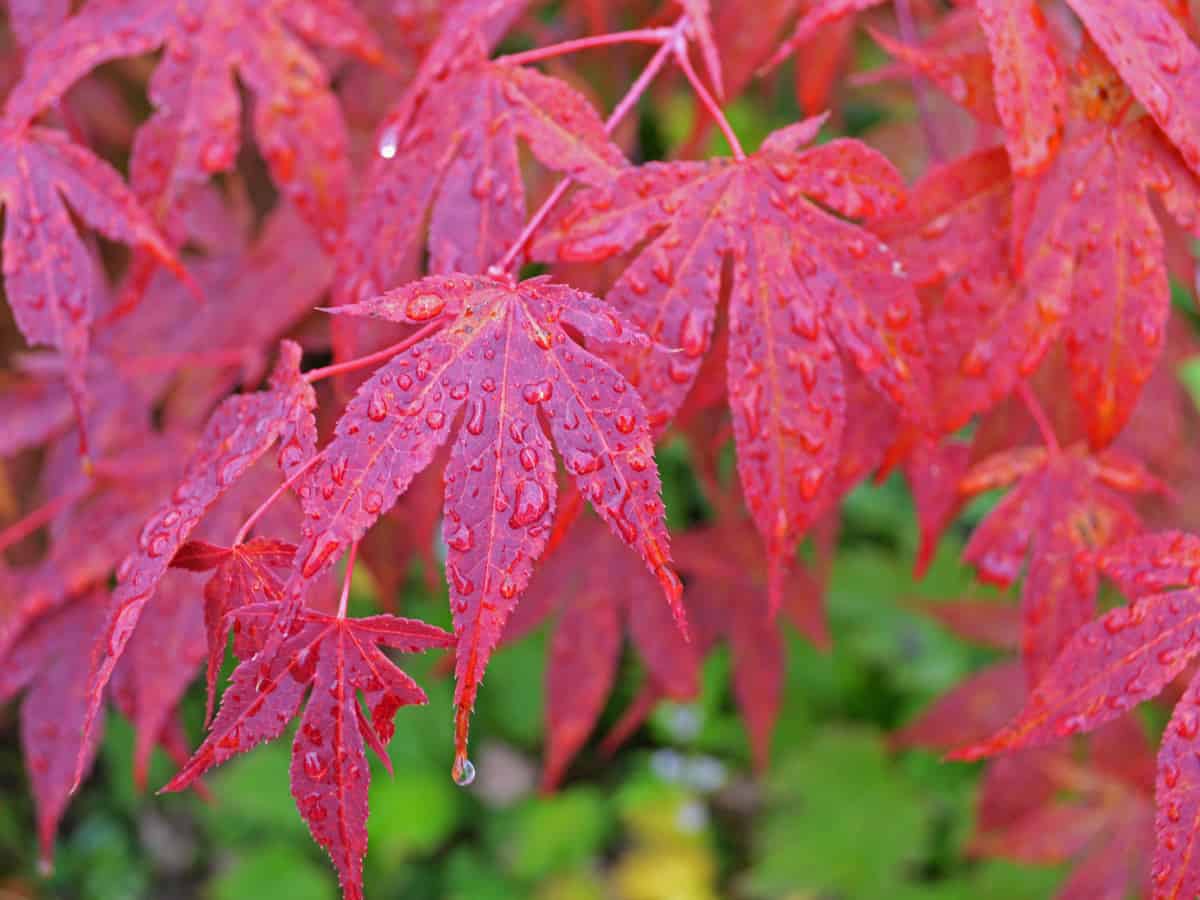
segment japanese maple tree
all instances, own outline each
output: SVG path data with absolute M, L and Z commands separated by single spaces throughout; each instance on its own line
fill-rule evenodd
M 822 601 L 843 502 L 867 477 L 902 473 L 913 502 L 917 572 L 925 571 L 947 531 L 972 526 L 962 564 L 1002 589 L 1019 584 L 1015 605 L 936 607 L 950 629 L 1017 653 L 971 677 L 898 733 L 893 744 L 990 757 L 974 848 L 981 854 L 1077 863 L 1062 896 L 1191 898 L 1200 893 L 1200 680 L 1186 683 L 1151 769 L 1149 735 L 1128 710 L 1172 686 L 1200 650 L 1200 538 L 1186 532 L 1200 418 L 1172 370 L 1199 347 L 1187 304 L 1200 217 L 1200 12 L 1181 0 L 669 0 L 626 3 L 473 0 L 421 5 L 379 0 L 8 0 L 0 161 L 6 325 L 0 403 L 0 701 L 19 701 L 20 735 L 45 863 L 72 793 L 93 768 L 108 705 L 133 722 L 135 780 L 144 786 L 156 746 L 180 766 L 164 790 L 202 789 L 205 772 L 292 729 L 290 782 L 297 809 L 351 898 L 364 896 L 369 748 L 389 770 L 388 743 L 407 739 L 401 709 L 427 697 L 389 654 L 445 649 L 455 682 L 449 769 L 460 786 L 473 782 L 469 724 L 491 658 L 550 619 L 544 788 L 560 784 L 604 717 L 627 636 L 642 662 L 642 686 L 601 747 L 614 753 L 661 700 L 694 698 L 708 654 L 729 647 L 732 690 L 756 770 L 767 770 L 781 706 L 787 628 L 828 647 Z M 656 449 L 682 441 L 708 505 L 669 530 Z M 411 558 L 447 593 L 452 631 L 397 614 L 396 594 Z M 784 84 L 806 115 L 752 139 L 724 111 Z M 854 128 L 842 101 L 851 88 L 898 107 L 889 131 Z M 630 126 L 664 99 L 684 98 L 691 121 L 668 135 Z M 180 707 L 201 671 L 207 689 L 206 736 L 188 733 Z M 356 562 L 383 588 L 373 615 L 351 614 Z M 852 49 L 860 24 L 891 61 L 864 74 Z M 599 77 L 580 60 L 620 61 Z M 116 110 L 90 101 L 105 86 Z

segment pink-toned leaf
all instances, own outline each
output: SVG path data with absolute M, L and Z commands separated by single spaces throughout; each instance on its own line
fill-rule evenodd
M 1062 140 L 1066 102 L 1065 86 L 1050 29 L 1036 0 L 977 0 L 977 10 L 993 59 L 997 109 L 1005 130 L 1006 141 L 1014 172 L 1022 176 L 1036 174 L 1049 165 Z
M 1200 174 L 1200 115 L 1196 113 L 1200 90 L 1200 53 L 1180 23 L 1173 18 L 1162 3 L 1137 0 L 1068 0 L 1068 4 L 1084 22 L 1091 36 L 1102 49 L 1141 103 L 1145 106 L 1194 171 Z
M 916 299 L 898 259 L 873 235 L 824 211 L 817 202 L 851 217 L 892 213 L 906 202 L 897 172 L 878 154 L 855 141 L 837 141 L 797 153 L 791 149 L 796 139 L 812 136 L 808 124 L 769 136 L 758 153 L 745 161 L 651 164 L 623 172 L 608 186 L 582 192 L 535 248 L 537 254 L 562 260 L 602 260 L 651 240 L 620 277 L 606 298 L 652 338 L 652 346 L 604 349 L 646 399 L 653 425 L 661 430 L 680 407 L 710 345 L 723 261 L 732 260 L 728 378 L 742 483 L 757 525 L 778 566 L 824 507 L 822 489 L 832 474 L 846 413 L 842 366 L 836 350 L 844 351 L 873 386 L 916 422 L 929 417 L 924 341 Z
M 446 328 L 380 368 L 360 389 L 338 423 L 336 434 L 302 490 L 307 517 L 304 538 L 297 554 L 303 579 L 319 575 L 405 493 L 415 474 L 428 466 L 463 412 L 445 475 L 446 570 L 457 637 L 457 751 L 461 762 L 465 753 L 469 716 L 487 661 L 545 546 L 553 518 L 557 491 L 551 437 L 580 490 L 617 536 L 637 551 L 648 569 L 658 577 L 681 625 L 680 584 L 670 568 L 658 477 L 645 408 L 626 379 L 577 343 L 564 326 L 592 341 L 645 345 L 646 340 L 598 299 L 540 278 L 513 286 L 481 277 L 430 277 L 361 304 L 339 307 L 337 311 L 415 325 L 445 316 Z
M 1119 584 L 1128 597 L 1134 597 L 1180 587 L 1195 586 L 1200 579 L 1200 537 L 1176 531 L 1141 535 L 1110 548 L 1101 555 L 1099 564 L 1104 574 Z
M 1150 478 L 1121 470 L 1120 491 L 1113 489 L 1106 457 L 1092 457 L 1078 447 L 1067 453 L 1047 454 L 1043 451 L 1018 450 L 987 460 L 968 473 L 963 483 L 966 494 L 994 488 L 1020 475 L 1021 481 L 977 528 L 966 548 L 963 558 L 976 567 L 982 579 L 1007 587 L 1029 563 L 1022 591 L 1022 652 L 1032 683 L 1036 683 L 1073 633 L 1094 616 L 1097 579 L 1098 554 L 1111 544 L 1135 534 L 1141 526 L 1138 517 L 1122 493 L 1152 490 Z
M 366 851 L 367 792 L 370 776 L 363 741 L 381 751 L 392 738 L 394 713 L 403 706 L 427 702 L 422 690 L 381 651 L 382 646 L 410 653 L 453 644 L 448 633 L 419 621 L 383 616 L 353 620 L 304 611 L 272 660 L 264 662 L 252 655 L 257 638 L 277 620 L 278 604 L 253 604 L 233 613 L 244 660 L 235 671 L 207 740 L 164 790 L 181 790 L 214 766 L 280 735 L 308 696 L 308 702 L 292 747 L 291 784 L 293 797 L 315 840 L 328 852 L 338 871 L 346 900 L 362 900 L 362 861 Z M 358 696 L 361 692 L 370 713 L 369 722 L 360 713 Z
M 71 142 L 62 132 L 41 128 L 15 129 L 9 126 L 0 140 L 0 199 L 6 210 L 3 250 L 6 292 L 19 328 L 31 344 L 52 346 L 65 354 L 73 380 L 81 387 L 90 331 L 101 276 L 98 266 L 76 232 L 71 213 L 109 238 L 143 248 L 177 269 L 178 264 L 116 171 L 85 148 Z
M 291 32 L 296 31 L 317 42 L 377 59 L 379 51 L 363 18 L 347 0 L 296 3 L 277 0 L 262 3 L 233 0 L 147 5 L 137 0 L 94 0 L 35 46 L 29 54 L 22 79 L 8 99 L 7 115 L 23 123 L 53 104 L 75 82 L 96 66 L 112 59 L 143 54 L 165 44 L 166 50 L 149 86 L 156 113 L 139 132 L 134 150 L 134 179 L 143 198 L 153 200 L 160 219 L 170 218 L 182 189 L 233 167 L 240 142 L 240 103 L 234 79 L 239 78 L 255 96 L 254 120 L 259 146 L 276 183 L 332 246 L 344 225 L 350 176 L 344 124 L 324 66 Z
M 184 545 L 206 511 L 282 436 L 301 408 L 310 412 L 316 403 L 312 389 L 299 374 L 300 347 L 285 341 L 268 391 L 230 397 L 213 414 L 179 484 L 169 501 L 145 523 L 138 539 L 138 549 L 125 559 L 118 571 L 118 582 L 104 635 L 97 646 L 93 668 L 91 708 L 84 729 L 85 738 L 99 709 L 103 691 L 137 624 L 143 610 L 179 549 Z
M 37 811 L 37 833 L 44 864 L 52 862 L 55 832 L 66 808 L 78 773 L 90 770 L 101 742 L 99 730 L 82 731 L 89 707 L 89 657 L 80 649 L 93 640 L 103 625 L 107 598 L 103 591 L 93 590 L 74 598 L 70 605 L 44 618 L 27 632 L 4 660 L 4 676 L 0 678 L 0 703 L 25 689 L 20 711 L 21 743 Z M 81 733 L 86 734 L 82 748 L 76 740 Z
M 70 0 L 7 0 L 10 27 L 21 47 L 27 48 L 58 26 L 66 19 L 70 11 L 71 4 Z
M 1152 874 L 1155 897 L 1176 900 L 1193 897 L 1200 891 L 1200 864 L 1197 860 L 1197 841 L 1200 836 L 1200 759 L 1195 748 L 1200 731 L 1200 681 L 1193 680 L 1178 704 L 1164 732 L 1158 756 L 1158 773 L 1156 787 L 1157 814 L 1155 822 L 1156 844 Z
M 1012 723 L 989 739 L 960 752 L 961 758 L 978 758 L 1006 750 L 1043 745 L 1083 731 L 1090 731 L 1157 693 L 1181 672 L 1200 648 L 1200 594 L 1192 590 L 1137 598 L 1128 607 L 1118 607 L 1078 630 L 1032 692 L 1024 709 Z
M 891 740 L 897 747 L 918 747 L 947 751 L 978 742 L 992 735 L 1020 711 L 1026 688 L 1026 680 L 1021 664 L 1014 661 L 997 664 L 968 677 L 921 712 L 917 718 L 892 735 Z
M 348 301 L 364 300 L 413 276 L 427 208 L 433 207 L 428 232 L 432 271 L 482 274 L 519 235 L 525 218 L 525 192 L 518 165 L 518 138 L 524 139 L 541 164 L 592 185 L 609 180 L 625 162 L 607 136 L 598 114 L 583 96 L 563 82 L 525 68 L 480 60 L 433 84 L 410 122 L 403 104 L 383 123 L 366 190 L 338 258 L 339 294 Z

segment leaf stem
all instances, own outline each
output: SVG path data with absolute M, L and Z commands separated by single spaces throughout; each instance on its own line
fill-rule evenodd
M 346 618 L 352 576 L 359 544 L 357 540 L 351 544 L 347 559 L 346 566 L 337 614 L 337 618 L 342 619 Z
M 563 55 L 594 48 L 628 43 L 661 44 L 671 39 L 675 33 L 671 27 L 660 27 L 631 30 L 591 36 L 567 41 L 530 50 L 496 57 L 495 62 L 512 65 L 522 65 L 541 61 Z
M 377 352 L 340 363 L 312 370 L 304 374 L 303 379 L 310 384 L 323 379 L 358 370 L 387 360 L 410 348 L 433 334 L 444 325 L 444 320 L 435 319 L 404 339 Z
M 746 155 L 734 130 L 719 105 L 705 86 L 692 65 L 688 56 L 686 44 L 677 44 L 673 45 L 675 58 L 701 103 L 716 123 L 730 146 L 735 159 L 740 161 L 745 159 Z
M 945 155 L 939 135 L 935 125 L 925 79 L 920 73 L 913 71 L 909 76 L 916 103 L 919 117 L 931 163 L 938 163 L 945 159 Z M 895 9 L 901 41 L 908 46 L 918 46 L 919 36 L 909 0 L 895 0 Z
M 671 28 L 665 29 L 667 36 L 641 73 L 612 111 L 605 122 L 605 133 L 610 134 L 636 104 L 673 54 L 676 46 L 683 38 L 688 20 L 684 15 Z M 542 226 L 555 206 L 573 183 L 573 179 L 569 175 L 559 183 L 528 221 L 522 231 L 498 262 L 488 268 L 488 274 L 493 277 L 504 277 L 510 270 L 518 255 L 523 252 L 536 230 Z
M 195 367 L 201 366 L 216 369 L 241 365 L 247 360 L 247 348 L 236 348 L 224 350 L 181 352 L 129 356 L 119 364 L 122 371 L 128 374 L 145 374 L 176 369 L 184 365 Z
M 90 479 L 73 490 L 52 499 L 0 532 L 0 553 L 19 543 L 47 524 L 73 503 L 85 496 L 92 489 L 94 482 Z
M 1056 456 L 1062 451 L 1050 420 L 1040 402 L 1029 386 L 1028 382 L 1022 381 L 1017 388 L 1023 402 L 1038 428 L 1042 438 L 1050 454 Z
M 233 541 L 235 547 L 243 543 L 250 531 L 271 505 L 305 473 L 311 469 L 324 455 L 324 451 L 317 453 L 276 488 L 274 492 L 255 510 L 238 531 Z

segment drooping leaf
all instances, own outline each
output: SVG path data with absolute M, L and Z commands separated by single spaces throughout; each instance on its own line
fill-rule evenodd
M 963 751 L 964 756 L 977 757 L 1022 747 L 1043 745 L 1079 732 L 1093 730 L 1133 706 L 1152 697 L 1177 676 L 1200 649 L 1200 593 L 1189 587 L 1191 566 L 1175 562 L 1173 548 L 1186 555 L 1196 539 L 1176 534 L 1138 536 L 1108 549 L 1097 559 L 1100 569 L 1133 593 L 1130 604 L 1115 608 L 1079 629 L 1047 670 L 1018 717 L 991 738 Z
M 1061 142 L 1066 101 L 1065 88 L 1056 49 L 1045 17 L 1035 0 L 979 0 L 976 6 L 980 23 L 986 35 L 994 64 L 995 98 L 1014 171 L 1023 176 L 1036 174 L 1049 165 Z
M 670 567 L 658 476 L 644 403 L 623 377 L 571 337 L 644 346 L 647 339 L 604 304 L 587 294 L 537 278 L 516 285 L 465 275 L 427 278 L 360 304 L 337 308 L 340 313 L 410 324 L 428 324 L 441 315 L 447 323 L 442 330 L 380 368 L 359 390 L 339 421 L 335 436 L 301 489 L 306 515 L 303 539 L 297 553 L 300 578 L 309 580 L 324 570 L 390 508 L 447 439 L 463 413 L 444 476 L 446 568 L 457 638 L 456 691 L 457 765 L 464 763 L 470 709 L 489 657 L 547 542 L 557 491 L 551 436 L 580 491 L 616 534 L 639 553 L 647 568 L 659 579 L 681 625 L 680 584 Z
M 190 541 L 181 546 L 170 563 L 171 567 L 194 571 L 214 571 L 204 587 L 203 615 L 207 650 L 207 683 L 208 693 L 206 721 L 211 720 L 216 698 L 216 679 L 223 661 L 232 612 L 246 605 L 281 601 L 284 595 L 283 574 L 292 563 L 296 549 L 294 545 L 274 539 L 258 537 L 230 548 L 220 547 L 200 541 Z
M 360 14 L 348 0 L 271 0 L 267 2 L 190 0 L 150 4 L 137 0 L 91 0 L 77 14 L 30 49 L 22 79 L 7 99 L 7 115 L 15 122 L 27 122 L 57 101 L 70 86 L 97 66 L 112 59 L 143 54 L 165 45 L 166 50 L 149 86 L 156 112 L 137 134 L 132 170 L 141 196 L 160 206 L 159 221 L 171 217 L 183 188 L 233 167 L 240 142 L 241 106 L 234 75 L 255 94 L 254 123 L 259 146 L 277 184 L 331 246 L 344 226 L 350 174 L 344 124 L 324 66 L 297 38 L 377 59 L 378 51 Z
M 966 678 L 923 710 L 917 718 L 892 735 L 892 743 L 900 748 L 919 747 L 949 751 L 984 739 L 1008 722 L 1021 709 L 1026 689 L 1026 676 L 1019 661 L 1012 660 L 987 667 Z
M 385 647 L 408 653 L 451 646 L 451 635 L 420 621 L 383 616 L 351 620 L 304 610 L 281 646 L 279 653 L 265 664 L 253 657 L 279 614 L 278 604 L 260 603 L 242 607 L 232 613 L 241 665 L 236 669 L 207 739 L 164 790 L 182 790 L 213 766 L 279 736 L 309 696 L 292 748 L 291 783 L 293 797 L 315 840 L 328 852 L 339 873 L 345 899 L 362 900 L 362 862 L 367 846 L 367 791 L 371 777 L 364 746 L 369 745 L 387 763 L 386 745 L 394 734 L 394 716 L 399 707 L 427 702 L 424 692 L 381 651 Z M 360 709 L 358 694 L 364 696 L 370 719 Z
M 1144 890 L 1148 884 L 1153 830 L 1153 754 L 1137 717 L 1126 715 L 1097 732 L 1090 740 L 1086 760 L 1075 758 L 1067 751 L 1032 750 L 992 762 L 983 783 L 982 810 L 972 844 L 973 853 L 1033 864 L 1073 863 L 1074 869 L 1055 895 L 1058 900 L 1123 900 Z
M 460 65 L 432 83 L 408 122 L 406 106 L 395 110 L 381 128 L 377 158 L 373 160 L 364 195 L 338 259 L 339 294 L 350 301 L 365 300 L 416 275 L 412 264 L 421 245 L 425 216 L 429 210 L 429 268 L 434 273 L 464 272 L 482 275 L 518 237 L 525 220 L 525 191 L 518 162 L 518 138 L 524 139 L 541 164 L 590 184 L 605 183 L 625 164 L 622 156 L 606 136 L 602 121 L 585 98 L 563 82 L 526 68 L 478 59 L 473 65 Z
M 304 465 L 311 456 L 316 437 L 314 415 L 315 395 L 299 373 L 300 347 L 285 341 L 268 391 L 230 397 L 213 414 L 179 484 L 168 502 L 143 525 L 137 549 L 121 564 L 106 629 L 96 649 L 93 671 L 91 707 L 84 728 L 85 735 L 91 730 L 106 685 L 135 628 L 143 610 L 179 549 L 183 546 L 207 510 L 277 441 L 282 441 L 279 462 L 286 475 Z
M 1180 23 L 1173 18 L 1163 2 L 1140 2 L 1136 0 L 1068 0 L 1068 4 L 1084 22 L 1091 36 L 1102 49 L 1137 98 L 1180 152 L 1193 171 L 1200 175 L 1200 114 L 1196 111 L 1200 96 L 1200 52 Z
M 546 669 L 546 743 L 541 786 L 550 790 L 559 784 L 569 765 L 593 731 L 612 690 L 622 648 L 622 633 L 626 631 L 661 695 L 678 700 L 691 699 L 698 689 L 697 646 L 685 643 L 658 595 L 657 585 L 631 553 L 590 515 L 574 523 L 561 545 L 553 550 L 530 583 L 527 596 L 508 621 L 503 637 L 506 643 L 518 639 L 556 613 Z
M 177 261 L 118 174 L 107 164 L 57 130 L 35 127 L 20 127 L 7 120 L 0 135 L 0 201 L 6 209 L 3 247 L 5 290 L 19 328 L 29 343 L 54 347 L 64 354 L 75 389 L 81 393 L 92 320 L 98 297 L 101 274 L 91 254 L 81 240 L 72 221 L 71 213 L 111 239 L 144 248 L 164 263 L 178 269 Z
M 917 303 L 899 260 L 873 235 L 822 210 L 814 200 L 848 217 L 893 213 L 906 202 L 898 174 L 882 157 L 858 142 L 843 140 L 802 151 L 798 148 L 814 138 L 822 120 L 811 120 L 774 132 L 750 159 L 650 164 L 623 172 L 607 186 L 582 192 L 535 248 L 542 258 L 598 261 L 650 241 L 620 277 L 606 298 L 653 339 L 651 347 L 609 348 L 605 351 L 646 399 L 653 426 L 661 429 L 681 406 L 709 347 L 725 259 L 732 261 L 728 379 L 742 487 L 774 566 L 780 565 L 822 508 L 822 490 L 837 460 L 846 411 L 846 395 L 839 349 L 912 420 L 924 424 L 930 414 L 924 340 Z
M 1028 563 L 1021 595 L 1022 619 L 1021 651 L 1031 683 L 1035 684 L 1078 628 L 1094 617 L 1100 554 L 1111 545 L 1138 532 L 1141 522 L 1123 494 L 1157 490 L 1157 482 L 1133 462 L 1111 453 L 1095 458 L 1078 446 L 1067 453 L 1025 448 L 994 456 L 973 468 L 963 479 L 962 490 L 967 496 L 1020 481 L 977 528 L 963 554 L 984 580 L 1004 587 L 1014 582 Z
M 43 861 L 52 861 L 55 834 L 70 797 L 77 771 L 90 769 L 99 746 L 99 730 L 86 732 L 82 748 L 78 742 L 89 706 L 89 656 L 82 648 L 92 641 L 103 624 L 108 597 L 103 591 L 93 590 L 76 597 L 68 607 L 42 619 L 27 632 L 4 659 L 0 677 L 0 702 L 5 702 L 23 689 L 26 693 L 21 706 L 21 744 L 37 807 L 38 835 Z

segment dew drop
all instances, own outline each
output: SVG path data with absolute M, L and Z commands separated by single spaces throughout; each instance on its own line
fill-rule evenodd
M 692 358 L 697 358 L 703 354 L 707 340 L 706 316 L 700 311 L 696 309 L 691 309 L 685 314 L 680 328 L 679 343 L 685 355 Z
M 439 295 L 427 292 L 415 295 L 408 300 L 405 311 L 409 319 L 419 322 L 430 320 L 440 314 L 445 307 L 446 303 L 445 299 Z
M 474 781 L 476 776 L 476 769 L 471 760 L 465 758 L 456 761 L 452 773 L 452 778 L 457 786 L 464 787 L 470 786 Z
M 547 511 L 549 507 L 549 497 L 545 489 L 538 482 L 531 480 L 522 480 L 517 487 L 513 512 L 509 522 L 510 527 L 519 528 L 531 525 L 540 519 Z
M 371 421 L 380 422 L 386 418 L 388 410 L 387 402 L 381 391 L 374 391 L 368 403 L 367 410 L 367 416 Z
M 446 537 L 447 546 L 456 551 L 461 552 L 469 551 L 474 546 L 474 534 L 470 527 L 464 523 L 460 523 L 454 531 Z
M 379 156 L 384 159 L 393 159 L 396 155 L 399 143 L 399 139 L 398 130 L 393 126 L 385 130 L 381 136 L 377 147 Z
M 553 396 L 553 385 L 547 380 L 543 380 L 526 385 L 523 390 L 522 395 L 525 401 L 530 404 L 534 405 L 548 401 Z
M 322 780 L 325 776 L 328 770 L 328 766 L 324 763 L 319 755 L 314 751 L 307 751 L 304 756 L 303 765 L 305 773 L 308 777 L 314 780 Z

